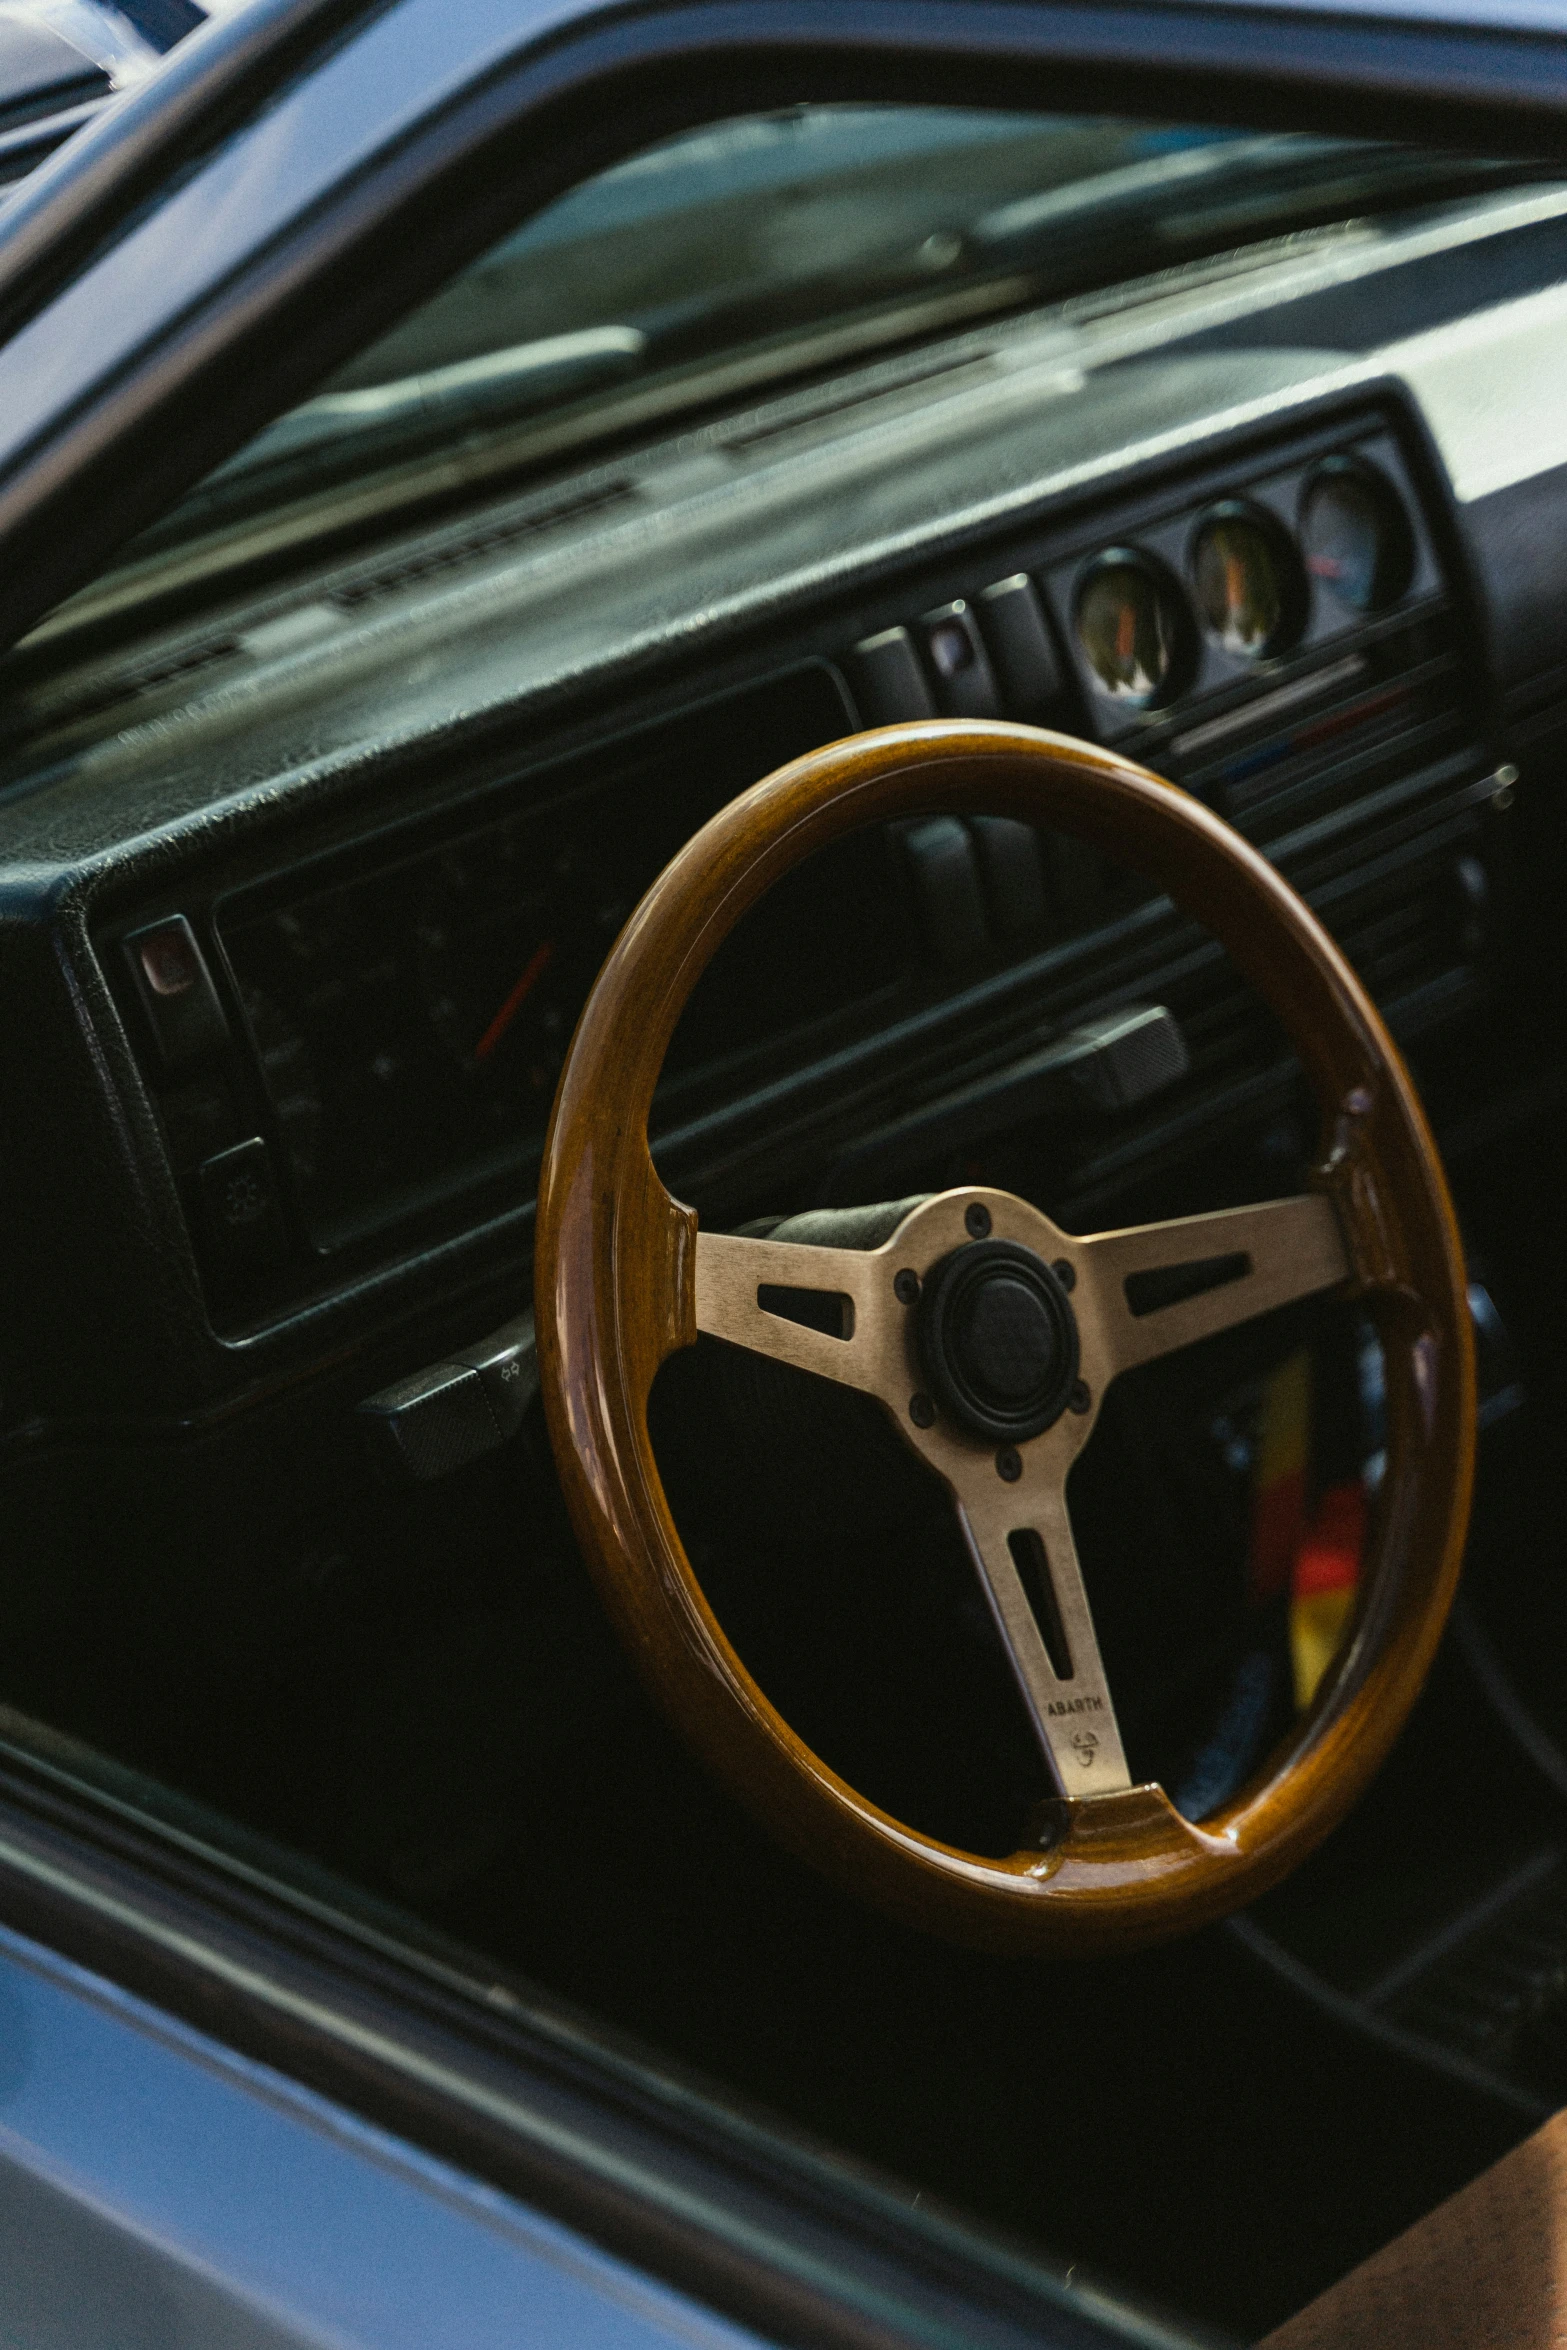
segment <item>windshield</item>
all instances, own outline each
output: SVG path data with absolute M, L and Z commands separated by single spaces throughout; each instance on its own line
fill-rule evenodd
M 487 482 L 608 434 L 998 311 L 1054 299 L 1369 211 L 1435 200 L 1519 171 L 1517 167 L 1360 141 L 1094 119 L 929 108 L 816 105 L 721 123 L 665 142 L 595 177 L 507 238 L 225 465 L 134 551 L 140 554 L 400 470 L 405 502 L 461 482 Z

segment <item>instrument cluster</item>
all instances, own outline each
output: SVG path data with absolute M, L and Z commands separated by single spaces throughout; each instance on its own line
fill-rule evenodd
M 626 917 L 669 859 L 712 813 L 758 776 L 850 728 L 834 673 L 815 663 L 503 788 L 489 816 L 405 847 L 333 857 L 311 873 L 296 869 L 220 904 L 215 925 L 266 1103 L 266 1137 L 306 1247 L 324 1253 L 491 1176 L 513 1198 L 538 1155 L 565 1051 L 591 983 Z M 722 949 L 693 999 L 668 1058 L 672 1080 L 748 1054 L 787 1065 L 789 1032 L 807 1031 L 897 980 L 907 948 L 885 839 L 871 831 L 831 849 L 774 893 Z
M 1243 681 L 1272 663 L 1372 624 L 1436 583 L 1420 536 L 1411 521 L 1412 495 L 1392 439 L 1381 436 L 1249 483 L 1243 492 L 1155 519 L 1128 542 L 1100 548 L 1052 578 L 1053 601 L 1066 617 L 1073 657 L 1108 733 L 1148 722 L 1190 696 Z
M 569 1039 L 593 980 L 626 917 L 664 865 L 720 805 L 791 758 L 871 723 L 946 715 L 1030 719 L 1128 750 L 1270 839 L 1290 812 L 1342 804 L 1456 752 L 1462 734 L 1444 585 L 1394 427 L 1375 414 L 1182 475 L 1065 524 L 1053 516 L 832 617 L 790 665 L 574 750 L 515 747 L 505 768 L 432 797 L 362 840 L 135 911 L 112 961 L 130 975 L 143 1054 L 210 1284 L 226 1306 L 311 1290 L 336 1267 L 369 1260 L 391 1225 L 435 1232 L 526 1198 Z M 702 980 L 671 1047 L 660 1118 L 674 1130 L 816 1066 L 902 1017 L 997 983 L 1041 952 L 1071 952 L 1108 987 L 1113 929 L 1141 894 L 1080 845 L 1012 823 L 935 820 L 866 828 L 813 859 L 752 909 Z M 205 1042 L 170 1035 L 170 1013 L 199 1000 L 209 1008 Z M 975 996 L 975 1055 L 991 1052 L 987 1010 Z

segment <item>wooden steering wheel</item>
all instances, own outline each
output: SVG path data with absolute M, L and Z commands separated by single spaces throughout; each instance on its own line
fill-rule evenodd
M 572 1519 L 608 1609 L 654 1693 L 700 1756 L 795 1850 L 916 1923 L 995 1947 L 1084 1952 L 1184 1931 L 1248 1901 L 1286 1873 L 1336 1824 L 1386 1756 L 1428 1670 L 1459 1573 L 1474 1466 L 1474 1369 L 1463 1259 L 1443 1173 L 1409 1076 L 1375 1009 L 1324 930 L 1268 863 L 1193 797 L 1094 748 L 1022 727 L 931 722 L 860 735 L 795 761 L 723 809 L 676 856 L 628 922 L 586 1005 L 560 1079 L 537 1209 L 537 1320 L 548 1423 Z M 862 1253 L 706 1233 L 657 1179 L 646 1142 L 649 1109 L 668 1043 L 695 981 L 747 907 L 807 854 L 859 826 L 938 811 L 999 813 L 1071 833 L 1153 878 L 1216 936 L 1291 1032 L 1325 1116 L 1322 1162 L 1305 1196 L 1081 1239 L 1021 1200 L 989 1189 L 950 1190 L 914 1208 L 884 1245 Z M 744 1668 L 704 1598 L 672 1521 L 649 1439 L 646 1401 L 659 1364 L 702 1331 L 870 1393 L 945 1483 L 1061 1795 L 1035 1815 L 1027 1847 L 1000 1861 L 948 1847 L 896 1821 L 852 1789 L 794 1735 Z M 1307 1294 L 1341 1285 L 1365 1301 L 1385 1352 L 1389 1436 L 1355 1620 L 1312 1706 L 1239 1794 L 1199 1827 L 1186 1822 L 1157 1785 L 1131 1785 L 1073 1542 L 1064 1484 L 1116 1373 Z M 840 1338 L 767 1309 L 800 1288 L 846 1297 Z M 1142 1312 L 1140 1275 L 1196 1266 L 1213 1286 Z

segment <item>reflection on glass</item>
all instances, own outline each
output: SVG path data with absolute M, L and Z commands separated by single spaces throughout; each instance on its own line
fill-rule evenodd
M 1409 585 L 1413 548 L 1409 525 L 1398 496 L 1384 477 L 1356 458 L 1329 459 L 1311 480 L 1302 511 L 1301 531 L 1308 571 L 1343 604 L 1357 612 L 1379 610 L 1397 601 Z
M 1228 653 L 1258 659 L 1274 649 L 1286 629 L 1289 601 L 1279 550 L 1272 534 L 1258 521 L 1242 513 L 1216 515 L 1203 526 L 1196 544 L 1193 566 L 1198 608 L 1209 635 Z
M 1101 687 L 1116 700 L 1137 707 L 1152 704 L 1169 685 L 1176 663 L 1180 634 L 1180 611 L 1172 591 L 1138 557 L 1112 554 L 1100 560 L 1085 583 L 1078 602 L 1077 631 L 1082 650 Z

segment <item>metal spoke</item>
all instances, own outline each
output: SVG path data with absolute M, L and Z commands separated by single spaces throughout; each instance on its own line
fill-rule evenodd
M 912 1379 L 907 1368 L 906 1312 L 897 1304 L 886 1254 L 698 1232 L 694 1281 L 697 1330 L 883 1398 L 897 1410 L 905 1403 Z M 790 1318 L 790 1308 L 809 1310 L 808 1299 L 842 1299 L 845 1310 L 836 1333 Z
M 1118 1372 L 1346 1280 L 1350 1266 L 1333 1207 L 1318 1194 L 1074 1240 L 1022 1202 L 990 1192 L 942 1194 L 909 1216 L 893 1243 L 868 1252 L 698 1232 L 694 1300 L 697 1330 L 881 1398 L 905 1437 L 948 1484 L 967 1543 L 1055 1784 L 1070 1797 L 1116 1793 L 1132 1784 L 1066 1508 L 1066 1474 L 1092 1429 L 1104 1389 Z M 938 1410 L 921 1360 L 915 1308 L 924 1284 L 977 1230 L 1032 1250 L 1064 1285 L 1076 1316 L 1082 1374 L 1069 1407 L 1037 1436 L 1012 1444 L 981 1434 L 949 1401 Z
M 1310 1195 L 1106 1233 L 1075 1244 L 1080 1287 L 1075 1302 L 1087 1359 L 1092 1356 L 1103 1379 L 1342 1282 L 1352 1270 L 1335 1212 L 1326 1196 Z
M 975 1459 L 961 1475 L 947 1469 L 959 1520 L 1055 1782 L 1062 1793 L 1079 1797 L 1127 1789 L 1131 1782 L 1073 1537 L 1063 1486 L 1054 1464 L 1036 1452 L 1021 1481 L 1009 1484 L 998 1478 L 990 1459 Z

